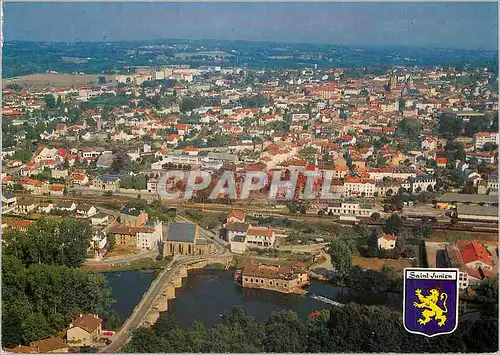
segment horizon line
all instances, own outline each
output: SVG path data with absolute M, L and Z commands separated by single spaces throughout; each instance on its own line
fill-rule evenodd
M 206 38 L 202 39 L 198 38 L 176 38 L 124 40 L 78 40 L 74 41 L 56 40 L 26 40 L 18 39 L 8 40 L 4 38 L 3 43 L 6 44 L 12 42 L 39 43 L 62 44 L 62 43 L 71 44 L 100 43 L 127 43 L 150 42 L 183 41 L 195 41 L 197 42 L 208 41 L 258 43 L 265 44 L 294 45 L 312 45 L 337 47 L 356 48 L 389 48 L 393 47 L 397 48 L 420 49 L 443 50 L 466 51 L 494 52 L 498 55 L 499 49 L 497 44 L 497 48 L 478 48 L 456 47 L 444 47 L 426 46 L 399 44 L 338 44 L 322 42 L 299 42 L 277 41 L 256 40 L 234 39 L 226 39 Z

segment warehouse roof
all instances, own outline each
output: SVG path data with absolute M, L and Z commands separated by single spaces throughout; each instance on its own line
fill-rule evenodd
M 463 215 L 489 216 L 498 216 L 498 207 L 489 206 L 485 206 L 463 205 L 459 205 L 458 204 L 457 209 L 458 216 Z
M 436 198 L 436 201 L 441 202 L 447 202 L 470 203 L 485 203 L 489 204 L 498 203 L 498 196 L 494 195 L 480 195 L 468 194 L 450 193 L 446 193 Z

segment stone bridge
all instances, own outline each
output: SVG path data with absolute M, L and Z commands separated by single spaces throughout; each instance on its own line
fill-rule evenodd
M 227 255 L 225 256 L 206 257 L 205 259 L 187 262 L 181 265 L 172 276 L 167 284 L 165 284 L 163 291 L 156 297 L 151 308 L 140 323 L 140 327 L 149 327 L 155 324 L 159 317 L 161 312 L 164 312 L 168 310 L 168 301 L 176 297 L 175 289 L 182 287 L 182 279 L 188 276 L 188 270 L 202 269 L 211 264 L 223 264 L 227 270 L 231 264 L 233 259 L 233 255 Z

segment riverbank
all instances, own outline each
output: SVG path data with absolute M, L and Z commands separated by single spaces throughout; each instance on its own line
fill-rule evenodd
M 176 288 L 176 297 L 168 301 L 168 313 L 184 328 L 188 327 L 196 320 L 200 320 L 209 327 L 220 320 L 220 315 L 233 307 L 242 307 L 246 313 L 259 320 L 265 320 L 272 312 L 289 309 L 295 311 L 302 317 L 306 318 L 314 311 L 331 308 L 333 301 L 337 304 L 345 304 L 351 302 L 369 305 L 384 305 L 393 310 L 401 310 L 402 295 L 390 293 L 376 294 L 336 286 L 331 283 L 312 280 L 310 285 L 304 290 L 309 294 L 303 295 L 292 293 L 284 293 L 262 289 L 244 288 L 234 282 L 234 270 L 220 271 L 201 269 L 199 270 L 190 270 L 187 277 L 182 281 L 182 287 Z
M 130 262 L 125 262 L 121 264 L 117 265 L 100 264 L 98 265 L 83 265 L 80 269 L 88 271 L 103 272 L 117 272 L 137 270 L 160 270 L 165 268 L 171 260 L 171 258 L 167 258 L 162 260 L 158 260 L 150 258 L 145 258 L 137 260 Z

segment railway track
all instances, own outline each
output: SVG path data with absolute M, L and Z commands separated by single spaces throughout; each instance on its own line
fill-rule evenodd
M 326 223 L 331 222 L 344 225 L 353 225 L 348 223 L 343 223 L 328 216 L 323 217 L 304 214 L 296 215 L 291 215 L 277 211 L 275 209 L 258 206 L 233 204 L 229 205 L 221 204 L 189 203 L 182 200 L 170 200 L 167 205 L 183 210 L 190 209 L 201 210 L 206 212 L 221 213 L 221 212 L 228 213 L 232 210 L 237 209 L 243 209 L 247 212 L 253 213 L 265 217 L 285 218 L 292 220 L 302 221 L 314 223 Z M 92 203 L 98 205 L 109 205 L 110 203 L 125 204 L 130 202 L 134 198 L 117 195 L 107 196 L 86 195 L 76 196 L 35 196 L 27 194 L 23 194 L 19 196 L 32 199 L 41 200 L 46 199 Z M 498 233 L 498 225 L 471 223 L 461 223 L 454 225 L 449 223 L 439 222 L 431 223 L 433 229 L 440 230 L 451 230 L 459 232 L 482 233 Z M 361 220 L 368 226 L 384 226 L 384 220 L 376 221 L 368 218 Z M 411 228 L 420 228 L 421 221 L 411 220 L 404 220 L 404 227 Z

